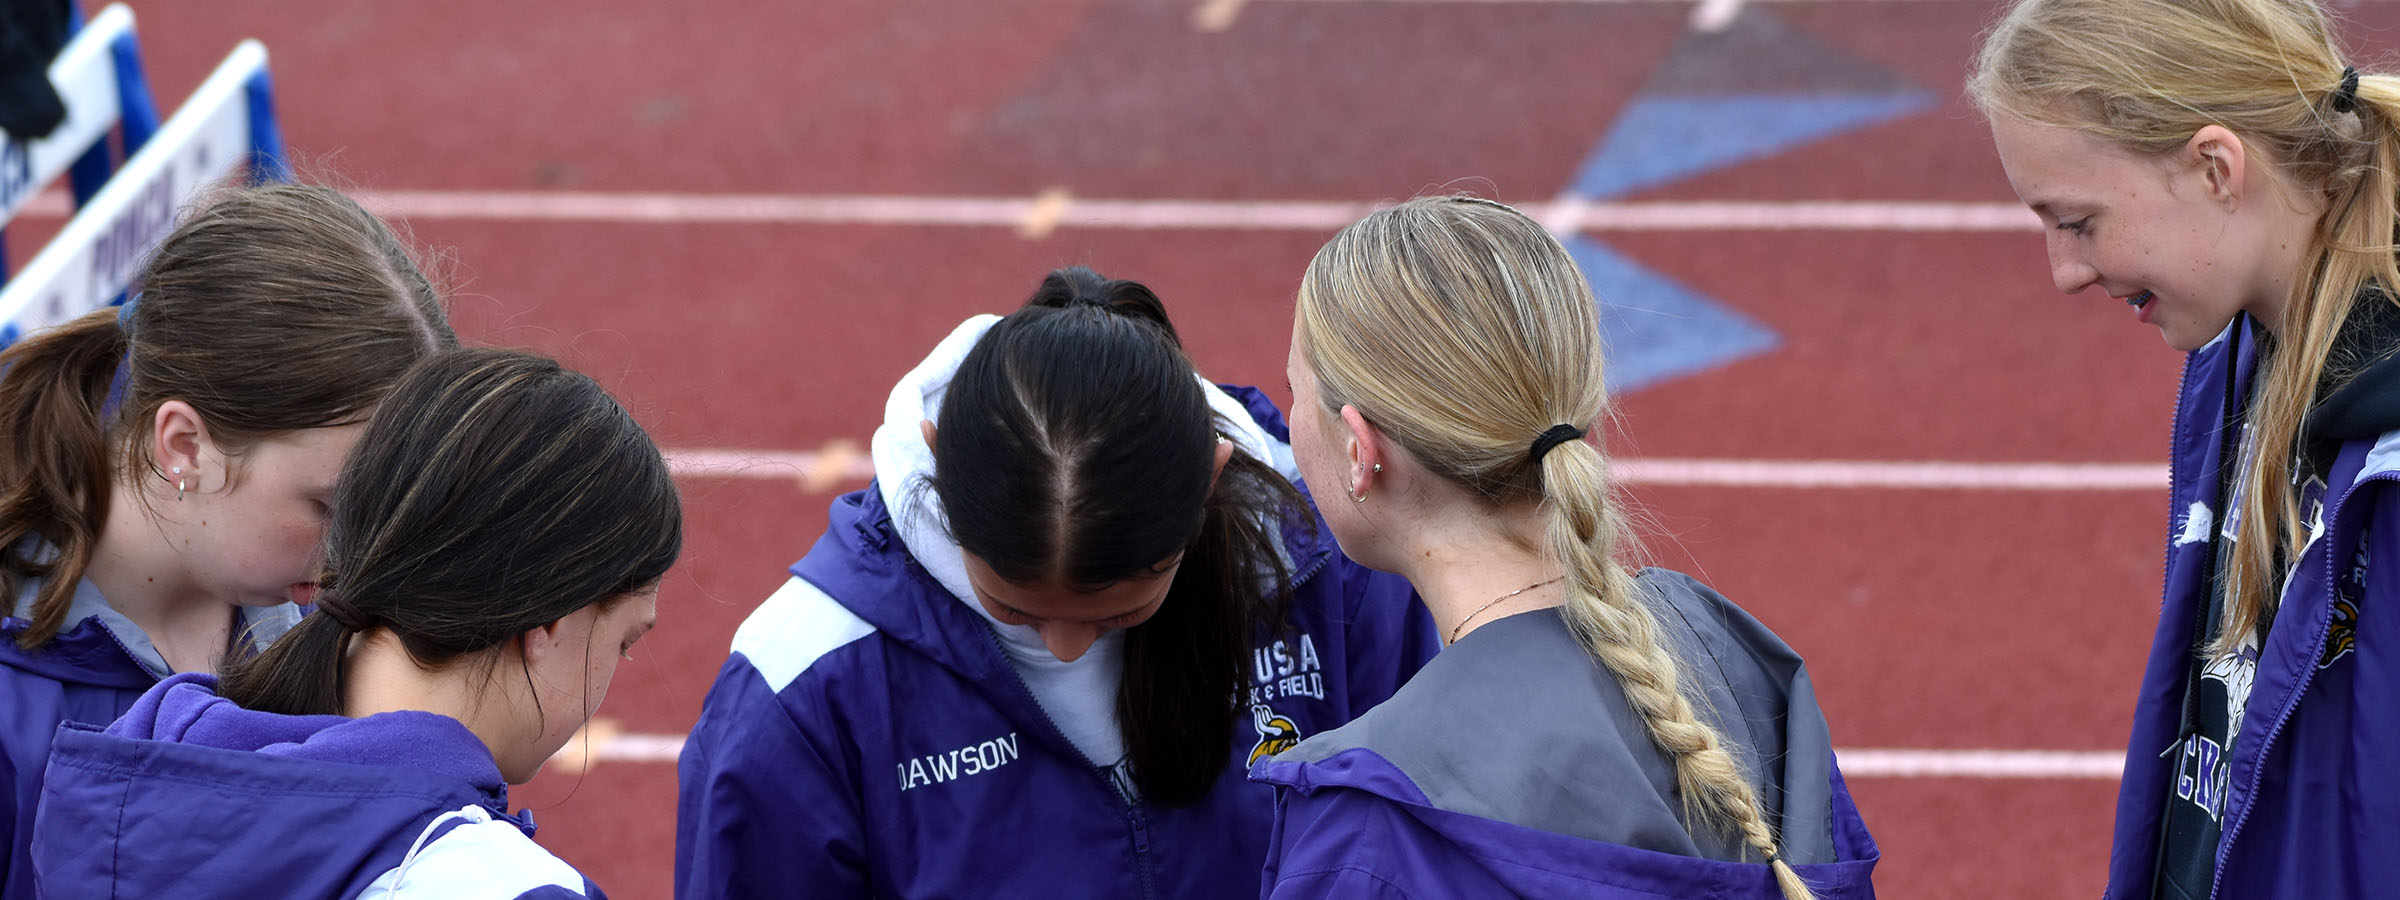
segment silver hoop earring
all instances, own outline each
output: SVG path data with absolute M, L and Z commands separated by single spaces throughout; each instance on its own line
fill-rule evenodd
M 175 467 L 170 470 L 176 477 L 176 484 L 178 491 L 178 495 L 177 499 L 180 503 L 184 499 L 186 488 L 186 482 L 180 467 Z

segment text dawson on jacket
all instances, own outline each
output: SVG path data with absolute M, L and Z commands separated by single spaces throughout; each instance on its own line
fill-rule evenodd
M 897 764 L 902 792 L 930 784 L 937 784 L 984 773 L 1009 763 L 1020 756 L 1018 733 L 1012 732 L 1007 735 L 945 752 L 910 759 Z

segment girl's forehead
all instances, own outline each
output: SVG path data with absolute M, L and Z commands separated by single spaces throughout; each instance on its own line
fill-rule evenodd
M 2143 161 L 2124 149 L 2079 129 L 2003 117 L 1995 119 L 1992 126 L 1995 146 L 2007 178 L 2022 200 L 2039 210 L 2065 202 L 2080 201 L 2150 174 Z

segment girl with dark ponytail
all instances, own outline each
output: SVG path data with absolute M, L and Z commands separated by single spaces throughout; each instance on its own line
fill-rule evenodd
M 600 896 L 577 872 L 530 841 L 531 820 L 509 816 L 506 786 L 526 782 L 600 706 L 619 659 L 655 623 L 658 582 L 680 553 L 680 503 L 663 459 L 644 431 L 592 380 L 541 357 L 504 350 L 457 350 L 418 367 L 378 408 L 341 476 L 326 537 L 319 607 L 261 654 L 229 665 L 222 680 L 191 672 L 162 681 L 105 731 L 73 726 L 60 730 L 32 847 L 45 898 L 458 896 L 559 898 Z
M 315 555 L 335 475 L 368 415 L 411 365 L 456 342 L 435 292 L 393 231 L 338 192 L 290 183 L 227 191 L 172 231 L 136 278 L 137 300 L 32 334 L 0 353 L 0 584 L 11 604 L 0 624 L 0 687 L 10 714 L 0 721 L 0 821 L 0 897 L 32 896 L 26 842 L 53 732 L 60 722 L 109 723 L 157 680 L 245 656 L 292 625 L 315 590 Z
M 1241 779 L 1246 766 L 1380 702 L 1433 652 L 1430 622 L 1402 583 L 1343 561 L 1295 476 L 1281 416 L 1257 390 L 1214 386 L 1197 375 L 1158 296 L 1145 286 L 1076 268 L 1053 272 L 1014 314 L 970 318 L 894 389 L 873 442 L 877 484 L 836 501 L 827 533 L 743 626 L 683 755 L 677 879 L 683 897 L 779 896 L 790 885 L 809 885 L 816 896 L 1241 896 L 1255 890 L 1271 797 Z

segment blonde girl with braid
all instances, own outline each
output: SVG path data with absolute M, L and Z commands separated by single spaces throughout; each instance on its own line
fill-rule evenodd
M 2009 183 L 2046 224 L 2052 279 L 2061 291 L 2118 298 L 2187 358 L 2173 431 L 2171 509 L 2162 613 L 2137 707 L 2121 790 L 2107 897 L 2390 897 L 2400 864 L 2400 797 L 2380 777 L 2400 756 L 2400 617 L 2387 610 L 2400 584 L 2400 324 L 2394 240 L 2400 212 L 2400 78 L 2358 69 L 2333 36 L 2327 11 L 2309 0 L 2021 0 L 1988 33 L 1968 89 L 1988 117 Z
M 1428 197 L 1378 212 L 1342 231 L 1316 255 L 1302 281 L 1288 367 L 1295 455 L 1310 485 L 1349 496 L 1323 509 L 1345 553 L 1364 565 L 1402 575 L 1420 592 L 1449 646 L 1387 703 L 1253 769 L 1252 778 L 1279 787 L 1278 817 L 1263 888 L 1269 898 L 1466 896 L 1832 898 L 1869 897 L 1876 851 L 1834 767 L 1826 725 L 1799 656 L 1741 608 L 1687 575 L 1626 567 L 1629 538 L 1595 428 L 1608 413 L 1595 297 L 1563 247 L 1533 220 L 1506 206 L 1466 197 Z

